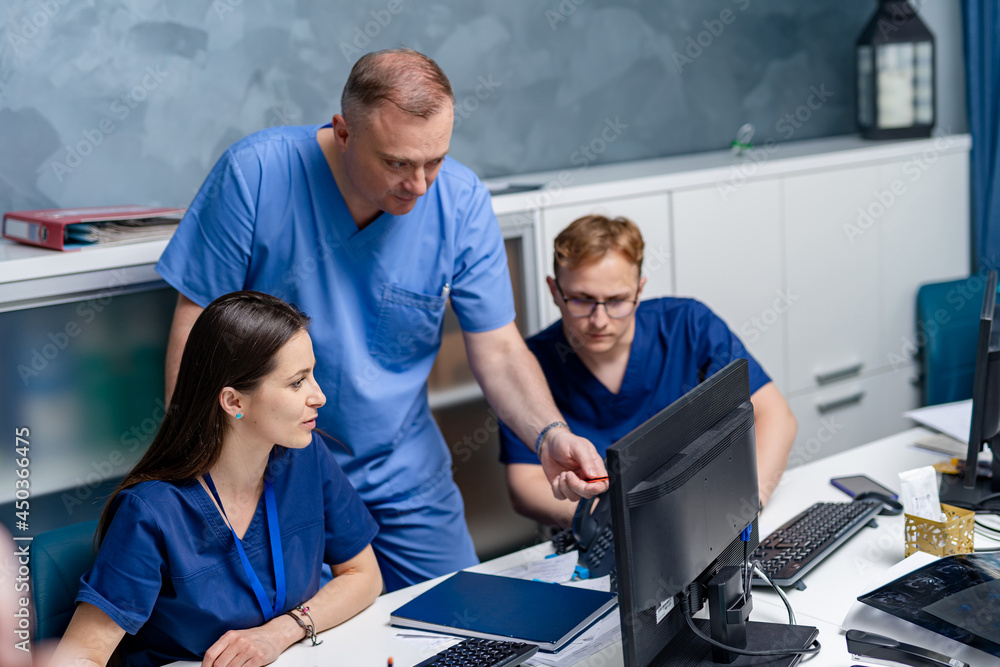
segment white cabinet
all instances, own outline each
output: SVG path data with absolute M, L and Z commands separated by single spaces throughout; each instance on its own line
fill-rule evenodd
M 787 289 L 795 301 L 788 313 L 788 332 L 789 392 L 804 390 L 838 377 L 870 370 L 881 365 L 879 297 L 879 234 L 870 232 L 851 238 L 844 230 L 855 221 L 857 210 L 867 207 L 880 184 L 881 169 L 877 164 L 786 177 L 783 207 L 787 238 Z
M 780 203 L 780 183 L 777 178 L 745 183 L 737 192 L 712 186 L 674 192 L 672 196 L 676 282 L 677 295 L 695 297 L 705 303 L 727 323 L 781 389 L 787 390 L 785 352 L 787 344 L 785 314 L 795 305 L 784 288 L 784 258 Z
M 880 267 L 882 285 L 880 311 L 884 342 L 880 353 L 883 366 L 898 365 L 901 358 L 910 359 L 913 349 L 915 315 L 915 285 L 968 277 L 970 269 L 969 188 L 968 157 L 965 153 L 942 155 L 932 151 L 918 154 L 906 160 L 883 165 L 883 199 L 886 192 L 900 191 L 877 224 L 882 232 Z
M 586 215 L 599 214 L 614 218 L 620 216 L 628 218 L 640 226 L 645 244 L 643 274 L 647 277 L 644 298 L 672 295 L 674 291 L 672 258 L 673 254 L 670 230 L 670 220 L 667 193 L 656 194 L 608 200 L 582 204 L 553 206 L 543 209 L 542 214 L 541 245 L 539 255 L 540 269 L 539 276 L 552 275 L 553 267 L 553 242 L 560 232 L 575 220 Z M 539 280 L 539 300 L 543 304 L 542 317 L 542 329 L 560 318 L 560 314 L 544 281 Z
M 914 383 L 918 368 L 912 365 L 906 365 L 895 370 L 846 380 L 788 399 L 798 422 L 798 432 L 789 460 L 789 468 L 837 453 L 911 427 L 911 423 L 901 414 L 919 403 L 918 390 Z

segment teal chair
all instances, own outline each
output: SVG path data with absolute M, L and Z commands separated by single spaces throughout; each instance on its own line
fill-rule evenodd
M 971 398 L 975 368 L 979 321 L 986 281 L 976 275 L 966 279 L 924 285 L 919 288 L 917 296 L 917 331 L 924 335 L 917 335 L 918 349 L 917 356 L 921 365 L 922 397 L 924 405 L 933 405 Z
M 35 609 L 35 641 L 61 637 L 65 631 L 75 610 L 80 578 L 92 565 L 95 559 L 94 538 L 98 522 L 94 520 L 48 531 L 36 536 L 32 543 L 31 587 Z

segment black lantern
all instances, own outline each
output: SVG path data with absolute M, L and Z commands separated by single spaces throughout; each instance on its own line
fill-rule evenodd
M 858 94 L 857 105 L 857 120 L 863 136 L 869 139 L 895 139 L 929 137 L 935 123 L 935 96 L 934 37 L 907 0 L 881 0 L 879 8 L 860 36 L 856 45 Z

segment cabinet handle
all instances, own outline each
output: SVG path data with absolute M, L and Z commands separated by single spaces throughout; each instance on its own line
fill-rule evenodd
M 818 403 L 816 406 L 817 411 L 822 414 L 861 402 L 865 395 L 865 391 L 859 391 L 851 395 L 836 399 L 823 403 Z
M 830 383 L 840 379 L 854 375 L 859 374 L 864 366 L 863 362 L 859 362 L 850 366 L 840 369 L 824 373 L 819 373 L 815 375 L 817 382 L 821 385 Z

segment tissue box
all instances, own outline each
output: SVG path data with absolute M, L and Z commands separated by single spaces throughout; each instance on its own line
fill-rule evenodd
M 947 520 L 943 522 L 933 521 L 907 514 L 905 516 L 905 556 L 909 556 L 917 551 L 921 551 L 938 556 L 946 556 L 973 552 L 975 512 L 943 504 L 940 509 L 947 515 Z

